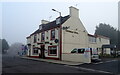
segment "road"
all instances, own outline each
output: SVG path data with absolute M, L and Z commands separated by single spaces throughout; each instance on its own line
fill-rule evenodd
M 106 74 L 113 73 L 118 73 L 118 63 L 120 63 L 120 61 L 118 62 L 119 61 L 114 61 L 108 62 L 106 61 L 102 63 L 98 62 L 100 63 L 85 64 L 74 66 L 67 65 L 55 64 L 41 61 L 37 61 L 31 60 L 23 59 L 17 56 L 11 56 L 3 55 L 2 72 L 3 74 L 8 73 L 103 73 L 110 72 Z
M 4 54 L 3 59 L 3 61 L 2 70 L 3 68 L 2 72 L 5 73 L 84 73 L 87 71 L 84 71 L 74 68 L 58 64 L 49 63 L 47 62 L 37 61 L 31 60 L 23 59 L 19 57 L 9 56 L 5 56 Z
M 90 69 L 92 72 L 92 70 L 95 71 L 93 70 L 97 71 L 101 71 L 110 73 L 115 74 L 119 74 L 120 75 L 120 59 L 104 59 L 106 60 L 101 60 L 103 61 L 99 62 L 88 64 L 77 65 L 76 67 L 81 67 Z

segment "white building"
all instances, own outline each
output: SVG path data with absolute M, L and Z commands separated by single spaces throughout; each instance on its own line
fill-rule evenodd
M 51 22 L 43 20 L 40 22 L 43 24 L 39 25 L 39 29 L 37 30 L 29 36 L 27 38 L 27 43 L 29 48 L 28 55 L 29 56 L 33 57 L 37 57 L 49 59 L 54 59 L 70 61 L 81 62 L 91 63 L 91 59 L 90 58 L 86 58 L 84 57 L 84 53 L 75 54 L 71 54 L 71 51 L 75 48 L 97 48 L 101 53 L 101 49 L 102 45 L 106 44 L 110 44 L 110 42 L 109 38 L 103 36 L 93 35 L 88 34 L 88 33 L 84 26 L 79 18 L 79 9 L 76 8 L 71 6 L 72 7 L 69 7 L 70 14 L 64 17 L 59 17 L 55 20 Z M 110 54 L 109 50 L 106 50 L 106 53 Z

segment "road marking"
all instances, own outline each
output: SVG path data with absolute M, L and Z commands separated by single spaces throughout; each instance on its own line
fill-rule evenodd
M 93 63 L 94 64 L 98 64 L 110 62 L 116 61 L 118 60 L 111 60 L 103 62 Z
M 75 68 L 85 70 L 90 71 L 103 73 L 107 73 L 112 74 L 111 72 L 104 71 L 92 69 L 88 68 L 80 67 L 73 66 L 65 65 L 64 66 Z
M 92 63 L 95 64 L 100 64 L 104 62 L 99 62 L 97 63 Z
M 118 60 L 111 60 L 109 61 L 105 61 L 105 63 L 108 62 L 113 62 Z

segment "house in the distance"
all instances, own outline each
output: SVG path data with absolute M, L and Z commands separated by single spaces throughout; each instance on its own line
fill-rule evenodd
M 79 53 L 75 54 L 71 54 L 71 51 L 75 48 L 97 48 L 100 53 L 102 45 L 106 44 L 110 44 L 109 39 L 109 38 L 103 36 L 93 35 L 88 34 L 88 33 L 84 26 L 79 18 L 79 9 L 76 8 L 71 6 L 70 8 L 69 6 L 69 15 L 63 17 L 61 16 L 57 18 L 55 20 L 51 22 L 44 20 L 41 21 L 41 25 L 39 25 L 39 28 L 33 33 L 29 36 L 27 38 L 27 44 L 29 49 L 28 52 L 28 56 L 32 57 L 36 57 L 48 59 L 66 60 L 68 61 L 83 62 L 90 63 L 91 61 L 91 57 L 87 58 L 84 56 L 84 52 Z M 106 50 L 107 53 L 109 53 L 109 50 Z

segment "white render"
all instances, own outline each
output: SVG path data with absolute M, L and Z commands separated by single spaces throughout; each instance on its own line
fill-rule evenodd
M 45 35 L 45 42 L 53 43 L 51 44 L 53 45 L 48 44 L 45 44 L 45 56 L 47 57 L 60 58 L 60 44 L 62 44 L 62 46 L 61 60 L 69 61 L 80 62 L 87 63 L 91 63 L 91 57 L 87 58 L 86 58 L 84 54 L 71 54 L 71 51 L 75 48 L 97 48 L 99 49 L 99 53 L 101 53 L 101 46 L 105 44 L 110 44 L 110 39 L 105 37 L 101 37 L 99 36 L 95 38 L 96 37 L 92 37 L 96 39 L 96 42 L 91 42 L 89 41 L 90 35 L 89 37 L 88 33 L 83 24 L 79 18 L 79 9 L 76 8 L 71 6 L 70 8 L 69 6 L 70 14 L 69 13 L 70 17 L 70 18 L 62 24 L 63 25 L 59 28 L 55 28 L 55 39 L 59 39 L 60 40 L 60 33 L 61 35 L 60 29 L 62 30 L 62 43 L 59 41 L 59 43 L 55 43 L 54 40 L 50 40 L 51 34 L 51 30 L 44 31 Z M 39 50 L 38 54 L 33 54 L 32 49 L 34 48 L 31 46 L 35 45 L 35 47 L 41 48 L 39 47 L 41 46 L 36 43 L 34 43 L 34 35 L 31 35 L 28 39 L 27 37 L 27 41 L 28 45 L 29 43 L 31 44 L 30 51 L 31 49 L 30 53 L 28 51 L 28 56 L 29 54 L 32 56 L 39 56 L 40 50 Z M 55 56 L 49 56 L 48 53 L 48 46 L 53 46 L 51 45 L 55 46 L 54 45 L 57 46 L 57 55 Z M 37 36 L 37 42 L 41 43 L 41 33 L 36 34 Z M 110 54 L 110 49 L 106 49 L 106 53 L 109 54 Z M 48 23 L 48 21 L 42 21 L 43 25 L 44 24 Z M 68 29 L 63 29 L 64 27 L 68 27 Z M 48 38 L 48 39 L 46 38 L 47 36 Z

